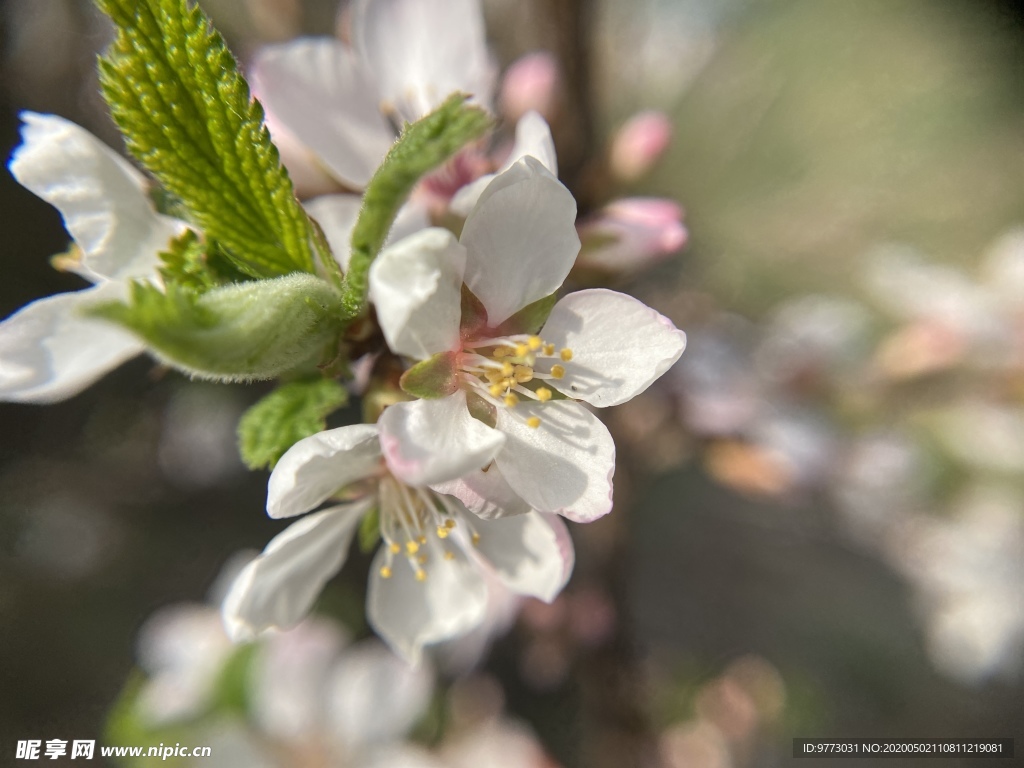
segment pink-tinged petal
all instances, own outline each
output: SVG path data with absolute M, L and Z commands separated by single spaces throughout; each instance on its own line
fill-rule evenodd
M 332 177 L 315 153 L 307 146 L 270 111 L 265 108 L 265 124 L 279 153 L 281 162 L 290 176 L 296 196 L 300 199 L 340 193 L 343 187 L 339 180 Z
M 490 566 L 505 585 L 514 592 L 550 602 L 559 594 L 571 575 L 575 558 L 573 544 L 565 525 L 558 516 L 532 512 L 496 520 L 474 520 L 472 524 L 479 536 L 474 549 Z
M 432 489 L 439 493 L 450 495 L 460 500 L 469 510 L 479 517 L 488 520 L 523 514 L 532 511 L 529 505 L 512 490 L 502 475 L 496 464 L 493 463 L 484 469 L 478 469 L 457 479 L 432 485 Z
M 430 537 L 424 548 L 427 560 L 421 567 L 426 577 L 421 581 L 416 578 L 416 572 L 406 557 L 401 555 L 391 558 L 385 548 L 379 549 L 373 561 L 367 597 L 367 619 L 378 634 L 397 653 L 411 664 L 418 664 L 423 646 L 454 637 L 469 631 L 484 620 L 487 603 L 487 587 L 476 566 L 455 546 L 444 546 L 438 538 Z M 389 564 L 392 572 L 389 578 L 381 576 L 381 569 Z
M 325 431 L 300 440 L 283 455 L 275 467 L 269 480 L 267 510 L 271 518 L 284 518 L 302 514 L 315 508 L 345 486 L 362 479 L 374 476 L 381 470 L 381 456 L 377 425 L 358 424 Z
M 628 198 L 615 201 L 580 223 L 578 229 L 583 244 L 576 266 L 613 273 L 628 273 L 648 267 L 677 252 L 686 244 L 688 233 L 683 223 L 683 210 L 675 201 L 653 198 Z
M 506 69 L 501 85 L 499 101 L 501 110 L 506 120 L 517 120 L 528 112 L 534 111 L 549 119 L 554 115 L 561 83 L 561 74 L 556 57 L 548 51 L 537 51 L 522 56 L 511 64 Z
M 287 629 L 297 624 L 309 611 L 327 581 L 337 573 L 345 562 L 351 540 L 361 519 L 377 501 L 373 495 L 354 503 L 330 508 L 303 518 L 288 527 L 268 544 L 263 553 L 242 569 L 224 600 L 222 611 L 226 632 L 236 642 L 251 640 L 270 628 Z
M 365 69 L 375 76 L 383 109 L 411 123 L 432 111 L 454 92 L 470 94 L 477 103 L 489 109 L 492 99 L 496 70 L 487 50 L 482 11 L 478 0 L 361 0 L 355 6 L 353 18 L 353 41 Z
M 612 478 L 615 466 L 615 448 L 611 436 L 602 422 L 582 405 L 571 401 L 554 401 L 544 404 L 523 401 L 512 409 L 498 408 L 496 425 L 506 436 L 506 442 L 495 462 L 512 489 L 536 510 L 559 514 L 577 522 L 589 522 L 610 512 L 612 507 Z M 531 417 L 541 418 L 540 426 L 532 429 L 525 421 Z
M 549 126 L 545 120 L 537 112 L 529 112 L 517 122 L 515 142 L 508 157 L 497 173 L 502 173 L 524 157 L 532 157 L 539 161 L 553 176 L 557 177 L 558 170 L 556 153 Z M 461 216 L 468 216 L 497 174 L 487 174 L 461 188 L 452 199 L 450 207 L 453 212 Z
M 83 316 L 82 310 L 90 304 L 123 298 L 125 284 L 108 282 L 86 290 L 56 295 L 33 302 L 0 323 L 0 401 L 48 403 L 66 399 L 80 392 L 107 373 L 144 350 L 144 346 L 130 333 L 114 324 Z
M 580 245 L 575 227 L 576 203 L 570 192 L 534 157 L 524 157 L 494 178 L 485 190 L 465 223 L 460 240 L 468 251 L 465 282 L 486 307 L 489 324 L 497 325 L 525 306 L 556 291 L 561 285 L 575 261 Z
M 684 350 L 686 338 L 667 318 L 630 296 L 605 289 L 589 289 L 568 294 L 556 304 L 542 331 L 544 339 L 559 349 L 568 348 L 572 353 L 571 361 L 559 362 L 565 369 L 564 378 L 554 383 L 564 394 L 599 407 L 613 406 L 627 401 L 645 390 L 677 361 Z
M 149 202 L 145 178 L 125 160 L 84 129 L 60 117 L 23 112 L 23 144 L 14 152 L 9 168 L 19 182 L 60 211 L 67 229 L 83 253 L 80 273 L 92 281 L 152 276 L 156 270 L 159 252 L 166 250 L 170 240 L 184 230 L 184 222 L 156 213 Z
M 366 640 L 347 650 L 336 666 L 328 681 L 327 714 L 330 732 L 336 735 L 350 751 L 358 752 L 402 739 L 421 718 L 429 706 L 434 685 L 433 675 L 426 666 L 412 667 L 376 640 Z
M 374 92 L 349 49 L 333 38 L 305 38 L 294 42 L 266 47 L 259 52 L 252 65 L 253 90 L 277 123 L 283 125 L 315 154 L 329 171 L 340 180 L 358 188 L 367 183 L 394 141 L 394 132 L 380 113 Z
M 612 140 L 609 156 L 609 166 L 613 175 L 620 180 L 628 182 L 636 181 L 652 169 L 668 148 L 671 142 L 673 130 L 671 121 L 668 116 L 659 111 L 651 110 L 635 114 L 617 131 Z
M 409 485 L 424 486 L 453 479 L 488 465 L 506 440 L 501 432 L 487 426 L 471 416 L 467 407 L 465 392 L 461 391 L 433 401 L 424 399 L 398 403 L 387 408 L 379 419 L 381 450 L 392 474 Z
M 369 270 L 369 297 L 375 306 L 379 324 L 392 351 L 419 360 L 426 359 L 437 353 L 457 350 L 460 344 L 461 291 L 466 259 L 466 251 L 447 229 L 427 228 L 386 247 L 374 261 Z

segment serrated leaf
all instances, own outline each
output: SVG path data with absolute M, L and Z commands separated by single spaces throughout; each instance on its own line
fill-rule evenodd
M 375 507 L 361 519 L 358 531 L 358 543 L 361 553 L 368 554 L 374 551 L 380 539 L 380 518 L 379 509 Z
M 250 97 L 249 89 L 226 45 L 202 11 L 185 0 L 97 0 L 97 4 L 117 24 L 117 37 L 100 61 L 100 77 L 103 94 L 132 154 L 173 194 L 178 197 L 208 236 L 222 244 L 232 261 L 250 277 L 271 277 L 295 271 L 314 272 L 313 228 L 295 197 L 293 187 L 265 128 L 263 108 Z
M 419 362 L 404 372 L 400 380 L 400 388 L 410 396 L 426 399 L 437 399 L 454 393 L 459 388 L 459 370 L 456 354 L 452 352 L 438 353 L 427 360 Z
M 110 303 L 89 307 L 88 314 L 118 323 L 132 331 L 148 344 L 158 358 L 194 376 L 227 381 L 236 381 L 273 378 L 322 355 L 336 341 L 341 330 L 338 320 L 339 298 L 334 288 L 324 281 L 311 275 L 295 274 L 270 280 L 251 281 L 213 289 L 200 294 L 173 284 L 167 286 L 166 294 L 151 284 L 133 283 L 129 303 Z
M 327 417 L 348 402 L 348 392 L 340 383 L 330 378 L 298 381 L 286 384 L 266 396 L 247 410 L 240 421 L 238 428 L 239 449 L 243 460 L 250 469 L 272 468 L 288 449 L 300 440 L 325 429 Z
M 186 230 L 171 242 L 168 250 L 160 254 L 161 264 L 158 271 L 166 285 L 174 284 L 199 292 L 230 283 L 243 281 L 247 278 L 237 271 L 216 243 L 202 240 L 193 230 Z
M 348 317 L 356 317 L 365 306 L 369 265 L 382 248 L 396 215 L 421 177 L 448 160 L 460 149 L 483 135 L 492 125 L 492 118 L 480 108 L 467 105 L 465 94 L 454 94 L 433 112 L 414 123 L 407 125 L 368 184 L 364 195 L 362 207 L 352 232 L 352 250 L 343 290 L 343 304 Z

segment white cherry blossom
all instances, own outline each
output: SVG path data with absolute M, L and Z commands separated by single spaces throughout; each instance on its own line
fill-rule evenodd
M 559 300 L 537 334 L 523 333 L 513 316 L 556 291 L 572 267 L 580 245 L 575 228 L 576 204 L 568 190 L 534 157 L 526 156 L 495 177 L 479 197 L 457 241 L 447 230 L 428 228 L 385 249 L 370 269 L 370 297 L 391 350 L 417 360 L 434 359 L 451 370 L 442 396 L 394 404 L 380 417 L 381 443 L 392 474 L 406 481 L 455 495 L 482 518 L 506 517 L 530 510 L 560 514 L 581 523 L 610 512 L 615 447 L 605 426 L 579 401 L 599 408 L 624 403 L 647 388 L 681 356 L 686 337 L 666 318 L 627 295 L 600 289 L 579 291 Z M 462 316 L 462 284 L 480 301 L 487 318 Z
M 272 540 L 261 555 L 243 569 L 225 599 L 223 611 L 229 634 L 236 640 L 250 639 L 266 629 L 291 627 L 307 613 L 324 585 L 343 566 L 351 541 L 364 516 L 377 509 L 382 544 L 375 556 L 367 600 L 367 615 L 372 626 L 393 649 L 410 661 L 417 661 L 424 646 L 466 633 L 485 619 L 488 595 L 481 569 L 494 573 L 506 586 L 518 593 L 551 601 L 565 585 L 573 565 L 572 545 L 562 521 L 533 511 L 508 521 L 482 521 L 467 512 L 458 500 L 423 487 L 412 487 L 393 477 L 382 458 L 377 425 L 361 424 L 326 431 L 297 442 L 280 460 L 270 478 L 267 510 L 272 518 L 292 517 L 311 511 L 341 492 L 345 501 L 300 519 Z
M 90 304 L 125 298 L 132 279 L 156 279 L 159 253 L 167 248 L 171 239 L 184 231 L 184 222 L 157 213 L 149 202 L 145 178 L 129 163 L 80 126 L 56 116 L 24 112 L 21 144 L 10 163 L 11 172 L 20 183 L 58 209 L 81 257 L 68 268 L 95 285 L 89 288 L 36 300 L 0 323 L 0 400 L 45 403 L 72 397 L 114 368 L 143 351 L 143 344 L 119 326 L 83 316 L 83 310 Z

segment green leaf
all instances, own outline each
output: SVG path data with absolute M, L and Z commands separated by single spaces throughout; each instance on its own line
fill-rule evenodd
M 400 380 L 400 388 L 411 396 L 426 399 L 437 399 L 454 393 L 459 388 L 459 372 L 456 353 L 446 352 L 436 355 L 413 366 L 403 373 Z
M 201 294 L 174 284 L 168 285 L 166 294 L 151 284 L 133 283 L 129 303 L 107 303 L 88 308 L 88 314 L 118 323 L 142 338 L 160 359 L 197 377 L 234 381 L 273 378 L 315 358 L 319 360 L 332 344 L 336 345 L 339 332 L 339 295 L 327 282 L 309 275 L 295 274 L 270 280 L 251 281 L 213 289 Z
M 297 271 L 314 272 L 314 231 L 309 219 L 295 197 L 292 184 L 265 129 L 263 107 L 251 99 L 249 89 L 225 43 L 201 10 L 184 0 L 97 0 L 97 4 L 117 25 L 117 37 L 100 61 L 100 77 L 103 94 L 132 154 L 173 194 L 178 197 L 208 236 L 222 244 L 237 267 L 252 277 L 271 277 Z
M 359 315 L 365 306 L 369 265 L 382 248 L 396 215 L 421 177 L 450 159 L 456 152 L 485 133 L 492 126 L 492 119 L 482 109 L 464 104 L 468 97 L 463 94 L 454 94 L 433 112 L 414 123 L 406 125 L 401 136 L 391 149 L 367 186 L 359 216 L 352 232 L 352 252 L 343 288 L 343 304 L 348 317 L 353 318 Z
M 213 689 L 214 697 L 211 708 L 213 712 L 245 715 L 249 708 L 250 691 L 252 687 L 252 669 L 259 644 L 249 643 L 236 648 L 220 669 L 218 677 Z
M 378 508 L 374 508 L 362 518 L 358 532 L 358 544 L 362 553 L 368 554 L 374 551 L 380 539 L 380 514 Z
M 507 319 L 499 326 L 495 335 L 501 336 L 523 334 L 535 334 L 539 332 L 548 318 L 558 299 L 557 293 L 553 293 L 528 305 Z
M 193 230 L 187 230 L 171 242 L 168 250 L 160 254 L 161 265 L 158 270 L 166 285 L 175 284 L 198 292 L 202 292 L 218 286 L 247 280 L 246 276 L 237 271 L 215 242 L 203 242 Z
M 348 402 L 348 392 L 340 383 L 331 379 L 312 379 L 285 384 L 256 403 L 243 416 L 238 427 L 239 449 L 243 460 L 250 469 L 272 468 L 286 451 L 299 440 L 326 429 L 326 417 Z

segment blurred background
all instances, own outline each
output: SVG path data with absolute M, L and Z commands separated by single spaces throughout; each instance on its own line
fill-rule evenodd
M 549 765 L 771 766 L 789 759 L 793 737 L 1014 737 L 1024 739 L 1024 234 L 1024 6 L 1008 0 L 535 0 L 487 0 L 490 41 L 503 67 L 534 51 L 549 50 L 560 64 L 550 107 L 564 177 L 589 215 L 620 195 L 669 197 L 684 205 L 689 238 L 682 252 L 577 274 L 579 285 L 601 282 L 639 296 L 688 331 L 689 345 L 680 363 L 649 393 L 606 415 L 619 447 L 616 513 L 574 532 L 578 571 L 556 604 L 527 603 L 473 671 L 439 660 L 445 691 L 499 690 L 505 713 L 527 726 L 544 747 Z M 260 549 L 282 526 L 264 515 L 266 476 L 244 470 L 234 448 L 237 419 L 268 387 L 211 386 L 136 359 L 71 401 L 51 406 L 0 405 L 0 765 L 13 760 L 13 742 L 25 738 L 103 739 L 112 707 L 134 673 L 139 627 L 163 605 L 203 601 L 224 563 L 239 549 Z M 0 5 L 0 144 L 6 157 L 18 142 L 18 110 L 53 112 L 81 123 L 115 147 L 121 143 L 98 94 L 94 62 L 111 31 L 86 0 L 7 0 Z M 59 215 L 3 173 L 0 188 L 5 233 L 0 308 L 3 317 L 38 297 L 81 287 L 79 278 L 53 270 L 48 259 L 68 246 Z M 243 63 L 261 45 L 345 26 L 334 0 L 209 0 L 202 3 Z M 624 125 L 647 109 L 669 116 L 672 140 L 635 169 L 619 155 Z M 366 558 L 356 554 L 319 607 L 361 636 Z

